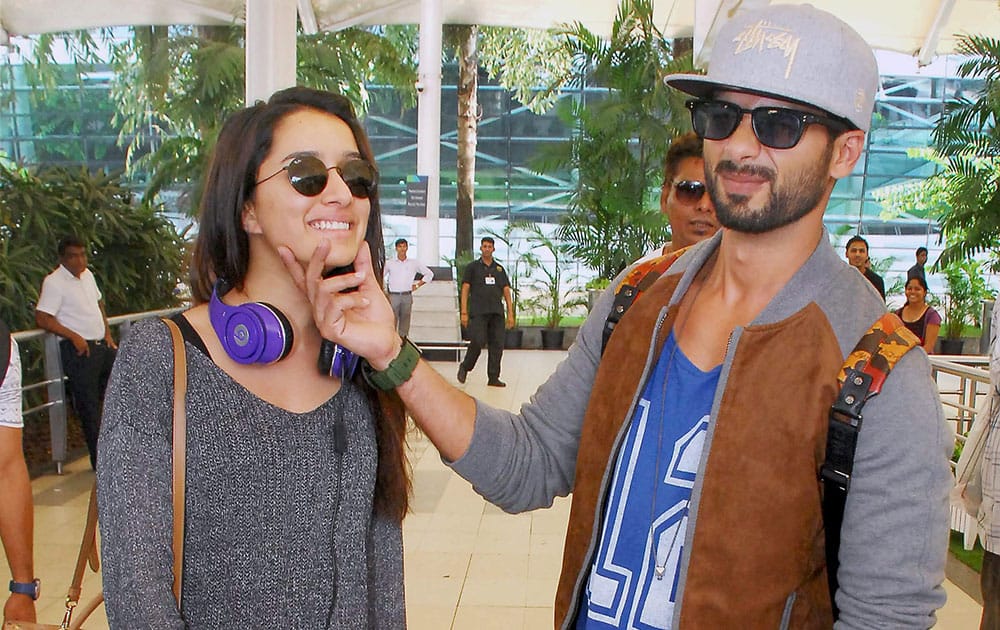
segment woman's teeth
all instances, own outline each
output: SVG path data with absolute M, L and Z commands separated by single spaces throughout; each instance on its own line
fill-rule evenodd
M 318 221 L 310 222 L 310 227 L 319 230 L 327 231 L 344 230 L 349 230 L 349 224 L 345 222 L 322 220 Z

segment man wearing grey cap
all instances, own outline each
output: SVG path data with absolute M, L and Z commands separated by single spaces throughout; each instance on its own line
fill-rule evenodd
M 865 407 L 841 532 L 836 621 L 827 579 L 819 468 L 824 459 L 830 406 L 838 393 L 837 372 L 861 336 L 886 310 L 865 279 L 836 256 L 823 225 L 823 213 L 836 180 L 850 175 L 862 152 L 879 78 L 873 53 L 859 35 L 836 17 L 807 5 L 779 5 L 739 13 L 718 31 L 707 75 L 671 75 L 666 82 L 697 97 L 688 103 L 695 132 L 703 138 L 706 182 L 723 229 L 682 256 L 628 308 L 602 352 L 602 335 L 614 298 L 612 289 L 597 302 L 565 361 L 517 414 L 495 409 L 456 390 L 422 360 L 403 366 L 402 341 L 393 332 L 387 304 L 364 304 L 365 312 L 352 312 L 354 298 L 341 298 L 331 317 L 358 318 L 352 336 L 324 330 L 337 342 L 360 351 L 374 370 L 397 373 L 394 385 L 411 415 L 453 467 L 485 497 L 511 513 L 549 506 L 554 497 L 574 493 L 555 605 L 555 627 L 588 630 L 614 628 L 929 628 L 943 602 L 951 443 L 924 351 L 906 352 Z M 377 333 L 370 324 L 373 317 L 388 323 Z

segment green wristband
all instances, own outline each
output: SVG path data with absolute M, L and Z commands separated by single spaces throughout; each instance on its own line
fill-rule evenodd
M 400 352 L 390 363 L 385 370 L 375 371 L 367 361 L 363 363 L 362 374 L 371 385 L 381 390 L 388 391 L 394 389 L 408 380 L 412 375 L 419 361 L 421 354 L 419 349 L 408 338 L 404 337 Z

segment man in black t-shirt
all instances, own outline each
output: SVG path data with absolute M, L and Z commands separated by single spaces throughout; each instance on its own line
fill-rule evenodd
M 465 384 L 467 373 L 473 369 L 484 346 L 488 348 L 488 386 L 505 387 L 505 383 L 499 380 L 505 329 L 514 327 L 514 316 L 511 290 L 508 277 L 503 267 L 493 259 L 494 240 L 488 236 L 481 239 L 481 258 L 466 266 L 462 280 L 460 310 L 462 326 L 467 328 L 470 342 L 467 353 L 458 370 L 457 380 Z M 504 313 L 501 302 L 506 304 L 506 319 Z

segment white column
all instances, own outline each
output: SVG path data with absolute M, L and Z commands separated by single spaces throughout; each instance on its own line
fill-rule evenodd
M 275 91 L 296 85 L 296 29 L 297 7 L 296 0 L 246 0 L 246 102 L 249 106 L 258 100 L 265 100 Z
M 440 131 L 442 43 L 441 0 L 421 0 L 421 19 L 419 35 L 418 101 L 417 160 L 417 174 L 428 176 L 427 205 L 427 217 L 417 220 L 417 237 L 421 260 L 426 264 L 437 265 L 440 261 L 439 232 L 440 174 Z

